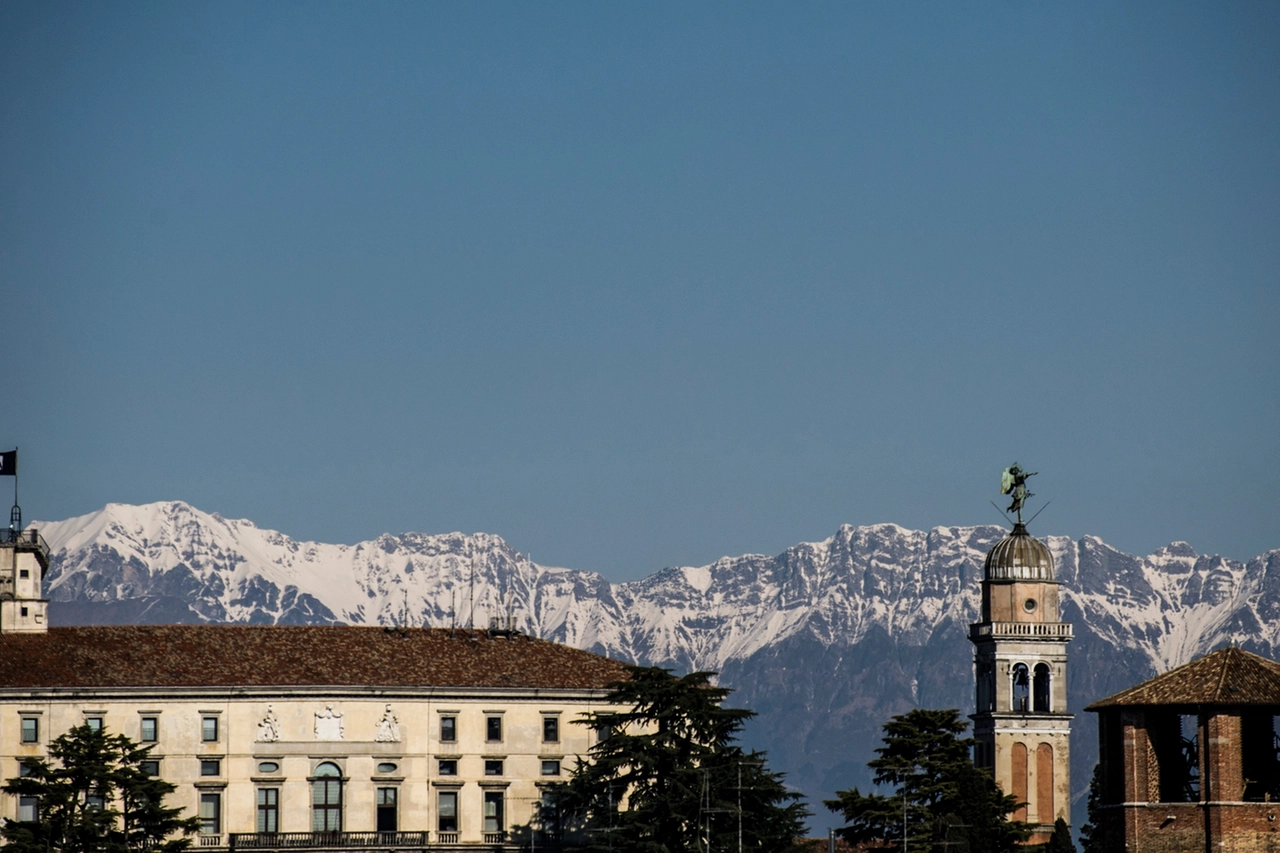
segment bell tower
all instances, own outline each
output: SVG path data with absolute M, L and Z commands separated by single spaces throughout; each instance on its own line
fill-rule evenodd
M 982 582 L 981 621 L 970 626 L 970 638 L 975 648 L 976 711 L 974 715 L 975 764 L 990 770 L 1003 791 L 1025 804 L 1011 817 L 1032 824 L 1034 831 L 1029 843 L 1047 843 L 1057 818 L 1070 822 L 1069 738 L 1072 714 L 1068 713 L 1066 688 L 1067 644 L 1072 638 L 1072 624 L 1060 621 L 1059 592 L 1052 555 L 1046 545 L 1028 533 L 1021 517 L 1022 500 L 1031 496 L 1022 484 L 1029 475 L 1016 465 L 1005 472 L 1004 493 L 1015 495 L 1010 510 L 1018 513 L 1014 529 L 987 553 Z

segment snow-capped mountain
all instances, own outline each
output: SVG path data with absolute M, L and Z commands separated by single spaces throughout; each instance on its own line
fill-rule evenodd
M 525 632 L 628 660 L 721 672 L 720 682 L 737 690 L 732 701 L 760 712 L 748 729 L 748 743 L 770 750 L 773 764 L 812 799 L 817 827 L 830 822 L 819 802 L 838 789 L 870 783 L 866 766 L 886 718 L 915 706 L 972 708 L 972 676 L 967 627 L 978 615 L 981 568 L 986 551 L 1005 533 L 1000 527 L 939 527 L 923 533 L 888 524 L 841 528 L 826 541 L 796 545 L 778 556 L 725 557 L 708 566 L 666 568 L 640 581 L 612 585 L 596 573 L 537 565 L 490 534 L 388 535 L 350 546 L 297 541 L 249 522 L 207 514 L 179 501 L 136 506 L 113 504 L 83 517 L 36 524 L 54 551 L 45 586 L 55 624 L 194 622 L 463 625 L 510 619 Z M 1095 538 L 1047 537 L 1064 587 L 1064 618 L 1076 624 L 1068 671 L 1072 710 L 1231 641 L 1273 658 L 1280 640 L 1280 549 L 1243 563 L 1196 554 L 1186 543 L 1174 543 L 1143 559 L 1120 553 Z M 1097 750 L 1093 714 L 1078 714 L 1073 728 L 1073 788 L 1081 806 Z

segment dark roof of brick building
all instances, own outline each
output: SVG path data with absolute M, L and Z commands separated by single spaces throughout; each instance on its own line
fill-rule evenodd
M 0 689 L 29 688 L 345 686 L 598 689 L 627 676 L 624 663 L 581 650 L 516 633 L 505 635 L 476 630 L 327 626 L 136 626 L 50 627 L 47 633 L 0 634 Z
M 1095 711 L 1122 706 L 1182 705 L 1263 705 L 1280 706 L 1280 663 L 1234 648 L 1227 648 L 1209 654 L 1138 685 L 1089 705 L 1086 710 Z

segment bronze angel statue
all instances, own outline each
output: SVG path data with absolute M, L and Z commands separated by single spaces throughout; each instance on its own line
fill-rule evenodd
M 1027 472 L 1016 462 L 1002 472 L 1001 483 L 1001 494 L 1012 495 L 1012 501 L 1007 511 L 1017 513 L 1017 523 L 1022 524 L 1022 509 L 1026 499 L 1035 495 L 1027 490 L 1025 483 L 1029 477 L 1035 476 L 1037 472 Z

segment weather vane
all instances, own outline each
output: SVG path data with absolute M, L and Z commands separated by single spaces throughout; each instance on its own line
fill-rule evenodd
M 1016 462 L 1002 472 L 1001 483 L 1001 494 L 1012 495 L 1012 500 L 1006 512 L 1016 512 L 1018 525 L 1023 525 L 1022 509 L 1027 498 L 1034 497 L 1033 493 L 1029 492 L 1025 484 L 1028 477 L 1035 476 L 1037 472 L 1028 472 L 1021 468 L 1019 464 Z

